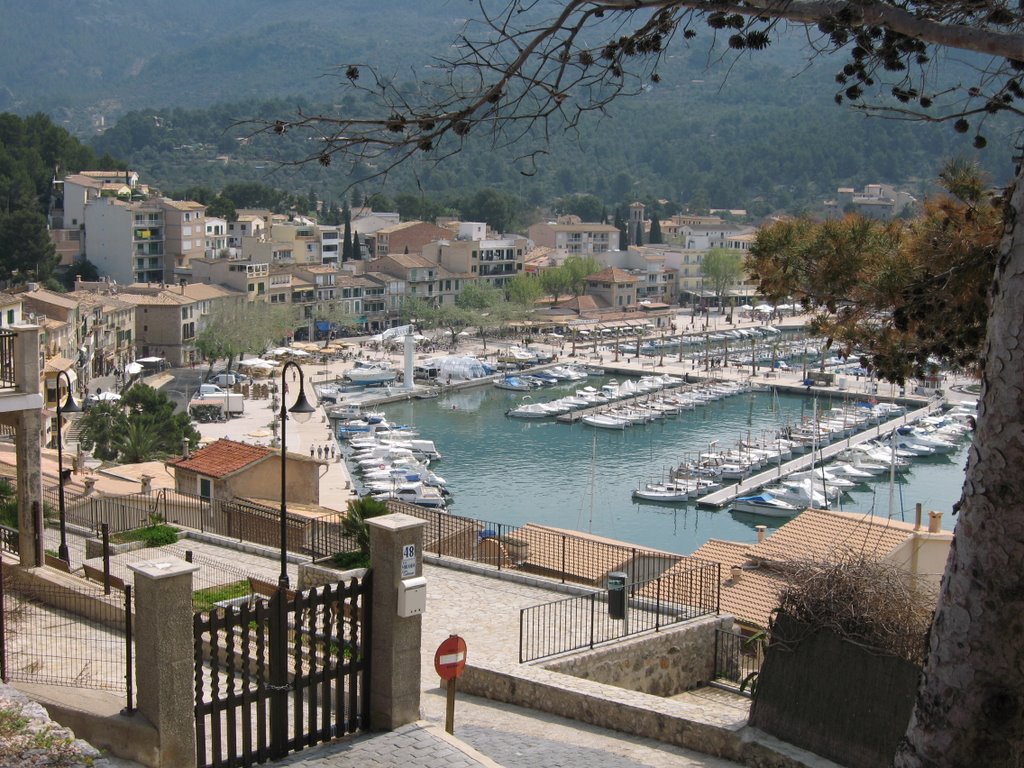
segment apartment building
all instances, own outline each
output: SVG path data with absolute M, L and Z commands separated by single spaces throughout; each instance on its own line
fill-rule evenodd
M 452 300 L 461 290 L 462 285 L 467 281 L 477 280 L 493 287 L 501 288 L 517 274 L 523 271 L 529 243 L 527 239 L 522 237 L 486 238 L 486 224 L 473 222 L 460 222 L 458 236 L 454 239 L 439 240 L 423 247 L 422 255 L 447 271 L 443 278 L 446 283 L 440 287 L 442 294 L 452 295 Z M 446 281 L 454 281 L 450 286 Z
M 169 282 L 175 282 L 190 275 L 190 259 L 204 257 L 206 248 L 205 205 L 192 201 L 179 201 L 160 197 L 155 203 L 163 210 L 165 230 L 165 260 L 163 280 Z
M 115 370 L 123 370 L 124 366 L 134 358 L 135 305 L 118 297 L 116 286 L 104 281 L 96 282 L 85 282 L 78 280 L 74 290 L 66 295 L 78 303 L 80 320 L 80 368 L 84 383 L 93 376 L 108 376 Z
M 619 249 L 619 231 L 615 226 L 597 223 L 560 223 L 554 222 L 533 224 L 528 231 L 528 236 L 535 246 L 554 249 L 562 259 L 570 255 L 585 256 L 598 256 Z
M 134 284 L 119 290 L 118 298 L 135 306 L 135 346 L 140 357 L 156 356 L 165 358 L 171 366 L 178 367 L 190 364 L 199 358 L 194 345 L 197 336 L 220 308 L 245 300 L 245 294 L 219 285 L 199 284 L 183 284 L 173 287 L 156 284 Z
M 830 218 L 839 218 L 848 213 L 854 213 L 864 217 L 880 221 L 889 221 L 917 203 L 916 198 L 889 185 L 879 184 L 868 184 L 860 191 L 850 188 L 838 188 L 836 198 L 824 202 L 826 216 Z
M 585 293 L 594 299 L 598 307 L 612 307 L 620 310 L 635 307 L 637 303 L 637 285 L 641 282 L 639 278 L 622 269 L 614 268 L 609 268 L 585 278 Z
M 378 229 L 366 238 L 370 249 L 371 257 L 384 257 L 390 254 L 421 254 L 427 244 L 443 239 L 451 239 L 454 233 L 449 229 L 421 221 L 408 221 Z
M 229 255 L 228 232 L 228 222 L 224 219 L 217 217 L 205 217 L 205 240 L 204 257 L 212 259 L 221 257 L 223 255 Z

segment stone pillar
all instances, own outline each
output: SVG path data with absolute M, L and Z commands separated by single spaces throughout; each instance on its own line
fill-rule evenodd
M 40 455 L 42 444 L 43 422 L 42 410 L 44 403 L 41 391 L 41 367 L 39 341 L 40 328 L 33 325 L 15 325 L 10 328 L 17 333 L 14 346 L 16 388 L 21 402 L 15 414 L 17 480 L 16 487 L 18 501 L 19 535 L 19 560 L 24 567 L 41 566 L 44 561 L 42 540 L 44 510 L 42 504 Z
M 422 615 L 403 618 L 398 617 L 398 593 L 402 579 L 421 576 L 424 521 L 406 514 L 397 513 L 368 519 L 373 579 L 372 596 L 370 726 L 372 730 L 391 730 L 419 719 L 421 680 L 421 651 Z M 406 546 L 413 547 L 413 562 L 407 562 L 404 577 L 402 571 L 403 551 Z
M 159 741 L 159 766 L 190 768 L 196 767 L 196 751 L 194 701 L 194 678 L 192 588 L 192 575 L 199 567 L 168 555 L 157 560 L 143 561 L 129 566 L 134 573 L 136 617 L 135 624 L 137 702 L 139 712 L 157 729 Z

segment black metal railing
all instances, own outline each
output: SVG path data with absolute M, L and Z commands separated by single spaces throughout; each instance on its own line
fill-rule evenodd
M 608 591 L 598 591 L 520 610 L 519 661 L 523 663 L 614 641 L 646 631 L 657 631 L 662 628 L 718 612 L 718 592 L 719 564 L 685 558 L 680 567 L 647 582 L 626 585 L 626 595 L 621 604 L 624 609 L 620 612 L 614 601 L 610 604 Z
M 745 635 L 733 631 L 718 629 L 715 636 L 715 657 L 714 682 L 735 689 L 749 697 L 752 693 L 752 683 L 759 672 L 764 659 L 764 643 L 761 635 Z
M 603 587 L 607 573 L 615 571 L 625 572 L 633 584 L 654 580 L 684 559 L 683 555 L 614 544 L 571 532 L 534 524 L 518 526 L 479 520 L 399 502 L 388 502 L 389 508 L 420 518 L 427 523 L 424 535 L 424 551 L 433 555 L 471 561 L 500 570 L 507 569 L 555 579 L 561 582 Z
M 15 528 L 4 525 L 0 525 L 0 552 L 5 552 L 14 554 L 18 554 L 19 548 L 19 531 Z
M 0 330 L 0 388 L 13 388 L 17 386 L 15 348 L 17 334 L 6 330 Z
M 111 600 L 63 586 L 42 584 L 19 578 L 13 569 L 7 569 L 0 584 L 0 675 L 4 682 L 15 681 L 123 692 L 129 712 L 134 708 L 134 679 L 132 609 L 132 590 L 128 585 Z M 54 627 L 60 627 L 59 637 L 54 635 Z

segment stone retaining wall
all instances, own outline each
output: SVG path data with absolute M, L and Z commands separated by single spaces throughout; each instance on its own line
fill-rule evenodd
M 714 671 L 715 635 L 717 629 L 728 629 L 732 624 L 732 617 L 720 617 L 713 620 L 701 620 L 667 628 L 653 635 L 647 635 L 596 649 L 545 665 L 549 670 L 618 687 L 662 697 L 670 696 L 705 685 L 712 679 Z

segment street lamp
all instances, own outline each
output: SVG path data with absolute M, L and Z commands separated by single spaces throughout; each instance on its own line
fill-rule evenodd
M 57 373 L 56 386 L 57 436 L 56 441 L 58 456 L 58 474 L 60 543 L 57 556 L 66 563 L 69 563 L 69 553 L 66 539 L 65 482 L 63 467 L 63 449 L 62 440 L 63 414 L 81 412 L 81 408 L 75 401 L 73 397 L 71 378 L 65 369 Z M 68 392 L 66 404 L 62 405 L 60 386 L 61 376 L 66 379 Z
M 281 382 L 280 428 L 281 436 L 281 476 L 280 499 L 280 557 L 281 569 L 278 586 L 280 590 L 289 590 L 289 578 L 287 572 L 287 532 L 286 483 L 286 426 L 289 412 L 300 423 L 307 422 L 316 409 L 307 399 L 304 393 L 304 374 L 300 365 L 294 361 L 287 361 L 281 371 Z M 290 367 L 298 370 L 299 382 L 298 396 L 293 406 L 286 410 L 285 402 L 286 376 Z

